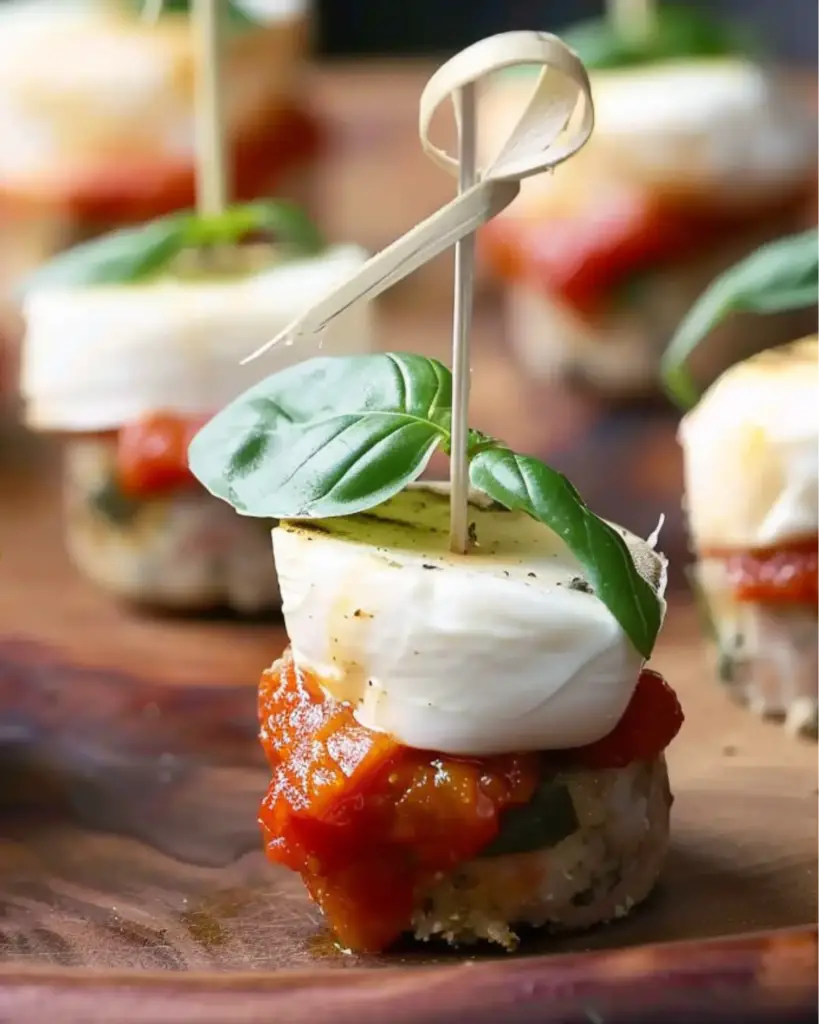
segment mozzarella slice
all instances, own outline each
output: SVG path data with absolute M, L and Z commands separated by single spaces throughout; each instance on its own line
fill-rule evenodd
M 721 205 L 744 204 L 807 183 L 816 166 L 817 129 L 815 113 L 790 87 L 768 71 L 745 60 L 707 59 L 695 61 L 668 61 L 642 67 L 595 72 L 592 76 L 596 131 L 585 149 L 572 160 L 572 174 L 541 175 L 525 180 L 520 196 L 504 215 L 566 215 L 588 203 L 590 194 L 602 203 L 615 181 L 661 193 L 696 195 Z M 532 84 L 523 75 L 500 80 L 485 99 L 479 134 L 486 158 L 496 153 Z M 612 218 L 617 217 L 617 190 L 612 191 Z
M 470 509 L 477 549 L 464 557 L 448 551 L 448 485 L 409 488 L 371 513 L 314 523 L 285 522 L 273 531 L 273 545 L 288 635 L 296 664 L 315 673 L 329 694 L 353 703 L 357 720 L 367 727 L 392 734 L 406 746 L 458 755 L 481 756 L 504 752 L 569 748 L 598 740 L 616 726 L 633 693 L 643 660 L 606 607 L 582 585 L 581 566 L 552 531 L 521 513 L 510 512 L 475 494 Z M 661 595 L 665 587 L 665 562 L 646 543 L 623 532 L 646 577 Z
M 280 264 L 256 273 L 213 279 L 168 278 L 131 285 L 35 290 L 27 297 L 23 311 L 27 329 L 22 351 L 22 389 L 28 423 L 37 429 L 72 431 L 110 430 L 149 412 L 159 410 L 196 414 L 214 412 L 258 380 L 260 373 L 274 373 L 295 362 L 316 355 L 349 355 L 370 351 L 372 341 L 371 308 L 360 303 L 329 326 L 323 338 L 294 347 L 273 348 L 263 363 L 239 364 L 244 357 L 289 324 L 318 295 L 355 272 L 367 255 L 355 246 L 332 248 L 320 257 Z
M 681 423 L 679 437 L 684 453 L 685 482 L 690 530 L 698 547 L 766 548 L 819 533 L 819 346 L 816 336 L 760 354 L 729 369 L 709 390 Z
M 65 179 L 125 160 L 153 158 L 191 159 L 194 147 L 194 40 L 187 17 L 167 15 L 154 24 L 103 0 L 21 0 L 0 5 L 0 180 L 37 194 L 58 191 Z M 230 36 L 225 50 L 224 103 L 227 127 L 233 132 L 275 115 L 276 108 L 298 91 L 307 4 L 304 0 L 281 0 L 273 4 L 255 4 L 266 8 L 263 28 Z

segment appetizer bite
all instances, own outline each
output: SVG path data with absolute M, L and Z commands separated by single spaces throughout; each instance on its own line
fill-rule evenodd
M 731 694 L 760 715 L 782 719 L 789 733 L 817 737 L 817 554 L 819 527 L 819 351 L 815 335 L 763 352 L 727 370 L 683 419 L 679 435 L 684 455 L 686 503 L 691 536 L 697 558 L 693 575 L 714 639 L 718 675 Z M 763 312 L 816 305 L 819 239 L 814 231 L 766 247 L 714 284 L 684 323 L 666 361 L 666 376 L 674 395 L 686 406 L 696 400 L 683 361 L 712 324 L 734 310 Z
M 572 174 L 530 178 L 515 203 L 483 228 L 478 238 L 486 264 L 504 284 L 509 341 L 520 362 L 534 374 L 582 381 L 613 396 L 632 396 L 658 389 L 660 356 L 689 307 L 713 277 L 764 242 L 805 225 L 806 206 L 815 189 L 817 141 L 815 110 L 787 81 L 738 52 L 738 40 L 696 11 L 657 3 L 644 37 L 629 38 L 612 21 L 587 24 L 567 38 L 590 68 L 596 113 L 595 136 L 572 164 Z M 696 378 L 707 384 L 732 362 L 806 331 L 798 314 L 784 313 L 751 327 L 740 318 L 724 324 L 695 362 Z M 511 112 L 531 89 L 530 75 L 508 75 L 485 97 L 479 137 L 487 154 L 507 132 Z
M 451 374 L 441 363 L 415 355 L 387 354 L 341 359 L 315 359 L 266 379 L 215 417 L 192 441 L 191 468 L 204 484 L 243 514 L 280 519 L 272 539 L 290 648 L 262 675 L 259 697 L 261 740 L 274 775 L 260 814 L 267 856 L 298 872 L 343 945 L 377 952 L 407 933 L 457 944 L 486 939 L 512 949 L 519 927 L 584 928 L 622 916 L 649 894 L 661 870 L 667 850 L 671 799 L 664 752 L 684 720 L 676 696 L 660 675 L 645 668 L 664 615 L 665 561 L 649 544 L 593 516 L 565 477 L 475 431 L 470 433 L 469 553 L 449 551 L 449 485 L 412 485 L 436 447 L 450 448 Z
M 4 103 L 0 131 L 0 287 L 6 293 L 20 277 L 62 249 L 109 230 L 194 205 L 194 44 L 187 3 L 167 2 L 157 20 L 141 16 L 152 0 L 17 0 L 0 5 L 0 94 Z M 319 145 L 317 126 L 306 109 L 301 90 L 302 61 L 306 40 L 306 4 L 296 0 L 264 12 L 263 5 L 230 0 L 226 17 L 228 36 L 224 49 L 223 104 L 235 197 L 245 199 L 274 194 L 304 202 L 305 169 Z M 252 10 L 260 14 L 257 22 L 246 12 Z
M 455 243 L 457 293 L 453 323 L 453 374 L 437 360 L 401 353 L 311 359 L 259 382 L 205 425 L 189 446 L 190 467 L 201 483 L 245 516 L 279 520 L 272 537 L 290 646 L 262 676 L 259 694 L 261 737 L 273 777 L 259 815 L 270 860 L 298 872 L 342 944 L 358 951 L 383 951 L 405 933 L 462 944 L 485 939 L 513 949 L 519 927 L 584 928 L 623 915 L 647 896 L 659 875 L 667 846 L 671 799 L 664 752 L 683 722 L 677 698 L 660 675 L 644 669 L 664 618 L 665 561 L 651 545 L 595 517 L 563 475 L 468 426 L 468 334 L 472 248 L 459 243 L 516 196 L 519 179 L 566 160 L 586 142 L 594 119 L 584 66 L 559 40 L 544 33 L 516 32 L 484 39 L 454 57 L 431 77 L 421 97 L 419 122 L 423 148 L 441 165 L 477 183 L 376 256 L 273 340 L 308 340 L 338 317 Z M 497 69 L 533 61 L 543 66 L 535 94 L 498 161 L 478 176 L 466 138 L 473 136 L 474 112 L 467 97 L 481 78 Z M 431 143 L 426 132 L 437 108 L 454 98 L 460 137 L 457 161 Z M 442 487 L 416 483 L 439 447 L 452 459 L 452 482 Z
M 269 562 L 268 525 L 240 518 L 197 486 L 187 467 L 187 443 L 200 424 L 256 378 L 256 367 L 239 365 L 243 355 L 285 325 L 322 291 L 355 272 L 366 256 L 355 246 L 326 247 L 309 220 L 297 208 L 283 202 L 256 202 L 213 216 L 175 215 L 135 229 L 126 229 L 71 250 L 46 265 L 29 283 L 24 303 L 26 330 L 22 354 L 22 390 L 27 424 L 36 430 L 60 433 L 64 438 L 66 543 L 73 562 L 91 579 L 118 596 L 149 605 L 190 610 L 226 605 L 245 613 L 278 606 L 277 580 Z M 357 307 L 333 323 L 312 350 L 343 353 L 366 352 L 370 345 L 370 308 Z M 280 367 L 312 353 L 308 347 L 278 349 L 274 357 Z

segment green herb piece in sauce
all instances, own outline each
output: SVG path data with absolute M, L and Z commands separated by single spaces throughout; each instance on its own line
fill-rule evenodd
M 141 508 L 142 502 L 125 495 L 120 488 L 115 478 L 111 476 L 102 486 L 90 495 L 88 501 L 95 512 L 116 526 L 123 527 L 129 526 Z
M 569 789 L 565 782 L 551 776 L 542 779 L 533 797 L 526 805 L 510 808 L 503 813 L 499 835 L 481 852 L 480 857 L 491 857 L 525 853 L 554 847 L 577 831 L 580 826 Z
M 735 674 L 735 659 L 728 651 L 720 650 L 718 654 L 717 665 L 717 674 L 720 681 L 727 684 L 733 683 Z

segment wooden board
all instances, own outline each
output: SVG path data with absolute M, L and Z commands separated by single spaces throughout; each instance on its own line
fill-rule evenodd
M 688 720 L 669 757 L 675 796 L 673 849 L 661 889 L 634 917 L 589 935 L 525 942 L 521 959 L 477 952 L 478 968 L 462 974 L 461 959 L 436 946 L 404 948 L 389 957 L 359 958 L 338 954 L 294 876 L 264 863 L 254 816 L 266 779 L 255 736 L 255 682 L 286 641 L 280 624 L 151 618 L 118 605 L 74 574 L 62 553 L 57 447 L 19 432 L 5 441 L 0 518 L 0 1019 L 34 1020 L 47 999 L 53 1020 L 179 1021 L 354 1020 L 366 1000 L 389 1020 L 569 1020 L 587 996 L 608 1021 L 637 1020 L 634 999 L 671 1019 L 693 998 L 720 1020 L 734 1006 L 775 1009 L 780 1021 L 815 997 L 814 933 L 736 940 L 748 933 L 813 924 L 816 905 L 816 750 L 730 705 L 706 666 L 696 615 L 676 573 L 667 627 L 655 661 L 680 693 Z M 534 392 L 498 352 L 492 311 L 483 312 L 476 327 L 475 423 L 567 467 L 595 506 L 635 528 L 650 529 L 662 508 L 674 513 L 680 501 L 673 421 L 664 410 L 606 412 L 577 397 Z M 445 344 L 445 322 L 399 309 L 382 313 L 390 346 L 410 335 Z M 437 992 L 407 1006 L 405 970 L 442 969 L 416 985 Z M 673 514 L 665 538 L 683 564 L 684 540 L 679 516 Z M 638 945 L 696 940 L 697 947 L 633 950 Z M 198 981 L 170 980 L 179 972 L 205 972 Z M 548 992 L 552 1016 L 536 1016 Z M 562 958 L 589 949 L 592 958 Z M 713 948 L 700 943 L 728 936 Z
M 669 757 L 676 798 L 672 852 L 661 888 L 642 910 L 607 930 L 556 940 L 529 939 L 515 958 L 480 950 L 466 958 L 436 947 L 405 947 L 388 956 L 361 959 L 338 954 L 295 878 L 264 863 L 254 817 L 267 780 L 255 736 L 255 683 L 286 641 L 280 624 L 150 618 L 121 607 L 76 576 L 66 562 L 61 543 L 58 449 L 19 432 L 0 429 L 0 1021 L 141 1024 L 388 1021 L 408 1024 L 606 1020 L 607 1024 L 680 1020 L 816 1020 L 816 752 L 729 705 L 707 668 L 694 611 L 681 583 L 686 558 L 674 416 L 661 405 L 612 410 L 586 394 L 537 386 L 509 361 L 496 308 L 489 303 L 475 314 L 473 424 L 566 470 L 596 511 L 646 535 L 664 511 L 663 548 L 672 559 L 672 604 L 656 662 L 680 693 L 688 720 Z M 330 234 L 380 245 L 449 197 L 452 188 L 421 155 L 414 140 L 417 95 L 428 68 L 415 68 L 400 76 L 328 71 L 316 81 L 318 103 L 332 112 L 338 146 L 321 186 Z M 443 356 L 449 343 L 450 259 L 388 297 L 380 310 L 384 346 Z

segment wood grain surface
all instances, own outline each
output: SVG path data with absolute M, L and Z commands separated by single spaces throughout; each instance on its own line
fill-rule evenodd
M 637 1020 L 637 1006 L 719 1013 L 752 1005 L 785 1020 L 815 994 L 815 947 L 808 932 L 787 938 L 735 940 L 748 932 L 812 925 L 816 908 L 816 751 L 731 705 L 710 675 L 694 609 L 676 572 L 667 626 L 654 661 L 680 693 L 688 720 L 668 759 L 676 796 L 672 853 L 661 888 L 643 909 L 606 930 L 559 939 L 526 938 L 520 959 L 477 950 L 478 971 L 463 972 L 459 957 L 439 946 L 408 946 L 386 957 L 356 958 L 338 953 L 295 876 L 264 863 L 255 818 L 266 777 L 255 735 L 255 683 L 286 642 L 281 623 L 154 618 L 113 602 L 71 571 L 62 549 L 57 445 L 19 431 L 6 437 L 0 474 L 0 946 L 0 1019 L 35 1020 L 44 1000 L 59 1010 L 54 1020 L 193 1021 L 321 1020 L 331 991 L 334 1020 L 353 1020 L 372 999 L 389 1020 L 491 1020 L 569 1020 L 585 998 L 603 1000 L 606 1021 Z M 672 514 L 664 540 L 685 561 L 673 419 L 664 409 L 606 411 L 580 396 L 535 394 L 502 357 L 491 307 L 478 315 L 475 356 L 475 423 L 567 468 L 595 507 L 646 533 L 663 510 Z M 399 303 L 381 309 L 385 345 L 403 339 L 426 351 L 446 342 L 446 320 L 439 314 L 412 312 Z M 732 937 L 728 945 L 635 951 L 644 944 L 721 938 Z M 440 977 L 392 977 L 396 967 L 446 966 Z M 159 980 L 167 971 L 206 973 L 198 982 Z M 561 959 L 590 949 L 603 959 Z M 139 971 L 141 979 L 89 973 Z M 351 968 L 369 978 L 347 986 Z M 536 1016 L 547 995 L 553 1016 Z M 297 970 L 288 982 L 268 972 Z
M 476 312 L 473 370 L 473 424 L 566 470 L 595 510 L 645 535 L 667 514 L 661 545 L 672 560 L 672 594 L 666 629 L 654 661 L 679 692 L 688 720 L 668 755 L 675 799 L 671 859 L 657 894 L 630 918 L 590 934 L 549 940 L 527 935 L 519 957 L 478 949 L 465 958 L 436 945 L 404 947 L 382 958 L 339 954 L 294 876 L 264 863 L 255 818 L 267 778 L 256 740 L 255 684 L 286 642 L 280 623 L 149 617 L 112 601 L 73 573 L 62 550 L 58 445 L 10 428 L 0 435 L 0 1022 L 82 1024 L 325 1022 L 594 1022 L 775 1021 L 816 1020 L 816 751 L 731 705 L 710 673 L 691 600 L 682 584 L 686 547 L 680 504 L 680 465 L 673 414 L 660 404 L 611 409 L 585 393 L 536 387 L 509 361 L 497 308 L 489 294 Z M 389 78 L 398 100 L 390 107 L 372 78 L 340 72 L 333 102 L 349 139 L 330 207 L 348 210 L 346 195 L 361 195 L 363 176 L 377 192 L 399 164 L 407 193 L 375 205 L 389 222 L 370 216 L 366 230 L 394 236 L 450 193 L 409 142 L 422 71 Z M 379 307 L 383 347 L 444 355 L 450 340 L 446 289 L 433 279 L 423 306 L 413 290 L 398 290 Z M 333 91 L 327 76 L 317 90 Z

